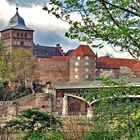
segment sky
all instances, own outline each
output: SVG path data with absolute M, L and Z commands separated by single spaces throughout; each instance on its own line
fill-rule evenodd
M 6 26 L 7 26 L 10 19 L 10 18 L 14 16 L 16 11 L 16 3 L 18 4 L 19 8 L 19 13 L 20 15 L 25 21 L 26 26 L 35 30 L 34 33 L 34 43 L 37 44 L 47 46 L 56 46 L 56 44 L 61 44 L 65 52 L 71 49 L 75 49 L 77 47 L 81 44 L 85 44 L 84 42 L 80 42 L 77 40 L 72 40 L 64 36 L 65 32 L 68 31 L 69 26 L 68 23 L 67 23 L 56 18 L 52 15 L 41 9 L 47 4 L 49 0 L 0 0 L 0 30 L 1 30 Z M 100 49 L 97 49 L 93 48 L 93 51 L 98 53 L 98 56 L 103 56 L 107 54 L 109 54 L 113 56 L 113 57 L 126 58 L 133 58 L 128 54 L 130 53 L 124 52 L 125 53 L 115 52 L 107 43 L 104 48 Z M 73 19 L 78 19 L 80 18 L 75 12 L 72 16 Z

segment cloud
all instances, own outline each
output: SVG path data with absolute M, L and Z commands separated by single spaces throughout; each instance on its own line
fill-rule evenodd
M 10 5 L 14 5 L 17 4 L 21 7 L 32 7 L 34 4 L 34 6 L 41 5 L 43 6 L 47 4 L 46 3 L 50 0 L 6 0 Z
M 79 42 L 75 40 L 75 41 L 65 37 L 64 34 L 65 30 L 59 30 L 58 32 L 58 29 L 54 27 L 53 29 L 48 29 L 44 30 L 43 28 L 38 30 L 35 30 L 34 35 L 34 40 L 35 44 L 38 44 L 46 46 L 55 46 L 57 44 L 61 44 L 61 45 L 65 51 L 72 49 L 75 49 L 79 44 Z
M 23 17 L 27 26 L 27 27 L 31 28 L 35 30 L 34 35 L 34 42 L 37 44 L 48 46 L 54 46 L 58 43 L 60 43 L 64 49 L 66 51 L 70 49 L 74 49 L 80 44 L 85 44 L 82 42 L 79 43 L 77 40 L 72 40 L 64 36 L 65 32 L 68 30 L 69 26 L 67 23 L 55 18 L 53 15 L 47 13 L 46 11 L 42 10 L 42 6 L 43 8 L 47 3 L 50 0 L 0 0 L 0 30 L 2 30 L 8 23 L 11 17 L 14 16 L 14 15 L 16 11 L 16 3 L 23 8 L 19 8 L 19 13 L 21 17 Z M 93 48 L 93 51 L 96 52 L 97 50 L 99 56 L 104 55 L 108 52 L 110 52 L 112 53 L 114 57 L 125 57 L 130 58 L 130 55 L 127 53 L 118 53 L 114 52 L 112 48 L 110 46 L 106 45 L 105 47 L 101 49 L 97 49 Z M 78 20 L 80 20 L 80 17 L 76 14 L 78 13 L 73 13 L 72 18 Z

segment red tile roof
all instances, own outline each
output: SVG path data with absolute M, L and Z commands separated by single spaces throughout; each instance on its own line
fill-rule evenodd
M 73 51 L 71 55 L 72 56 L 95 56 L 95 54 L 92 50 L 88 45 L 81 45 Z
M 115 58 L 111 58 L 108 56 L 104 56 L 106 57 L 101 57 L 97 58 L 96 63 L 97 61 L 96 66 L 98 68 L 105 68 L 109 69 L 110 68 L 114 69 L 118 69 L 123 66 L 125 66 L 132 69 L 133 67 L 137 62 L 137 61 L 133 59 L 129 59 Z
M 138 61 L 133 67 L 133 71 L 138 72 L 140 72 L 140 61 Z

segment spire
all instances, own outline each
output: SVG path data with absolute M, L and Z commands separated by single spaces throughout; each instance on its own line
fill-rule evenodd
M 16 4 L 16 14 L 18 14 L 18 4 Z

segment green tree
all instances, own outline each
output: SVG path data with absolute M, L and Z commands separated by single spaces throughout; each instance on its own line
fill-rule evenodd
M 10 67 L 10 54 L 7 50 L 5 46 L 0 42 L 0 83 L 2 83 L 8 81 L 12 78 L 12 75 Z
M 17 82 L 17 84 L 21 85 L 21 81 L 25 82 L 29 86 L 31 86 L 32 81 L 36 79 L 38 77 L 37 68 L 37 62 L 36 58 L 35 58 L 30 50 L 19 48 L 21 49 L 15 49 L 15 50 L 11 52 L 11 68 L 13 76 L 12 78 L 13 78 L 12 80 Z
M 25 110 L 18 115 L 17 118 L 18 119 L 11 120 L 8 122 L 6 124 L 5 128 L 12 130 L 20 131 L 24 131 L 26 134 L 24 138 L 24 140 L 33 140 L 31 139 L 37 140 L 37 138 L 40 139 L 45 140 L 49 140 L 53 137 L 55 138 L 56 137 L 49 134 L 56 134 L 57 137 L 58 135 L 60 139 L 63 136 L 61 135 L 59 135 L 56 131 L 57 129 L 62 127 L 62 123 L 61 123 L 60 119 L 59 119 L 51 114 L 44 112 L 42 112 L 35 108 L 31 109 L 29 109 Z M 48 135 L 47 137 L 45 134 L 46 132 Z M 59 140 L 59 139 L 55 139 L 57 140 Z
M 0 100 L 10 100 L 14 98 L 20 97 L 20 94 L 22 97 L 22 93 L 28 94 L 29 93 L 33 92 L 32 87 L 32 81 L 38 77 L 37 66 L 37 61 L 35 57 L 33 55 L 31 51 L 24 49 L 16 49 L 11 52 L 9 52 L 5 46 L 1 43 L 0 44 Z
M 129 52 L 133 57 L 137 58 L 140 54 L 140 44 L 139 40 L 140 36 L 140 1 L 138 0 L 62 0 L 64 1 L 58 0 L 50 0 L 50 2 L 51 6 L 44 7 L 44 10 L 47 10 L 48 12 L 53 14 L 58 18 L 69 23 L 72 26 L 69 28 L 69 32 L 66 32 L 66 36 L 72 39 L 77 39 L 89 43 L 94 43 L 94 41 L 99 42 L 97 46 L 94 45 L 94 47 L 103 47 L 105 42 L 111 45 L 113 48 L 120 47 L 120 50 L 125 50 Z M 78 14 L 76 15 L 81 17 L 81 21 L 76 20 L 72 20 L 71 16 L 73 12 Z
M 128 85 L 123 81 L 117 81 L 111 80 L 108 78 L 102 78 L 103 82 L 102 87 L 94 92 L 95 93 L 89 91 L 89 94 L 87 91 L 87 97 L 86 97 L 88 101 L 92 101 L 92 99 L 95 99 L 99 101 L 97 103 L 93 105 L 93 114 L 94 112 L 95 116 L 93 119 L 94 125 L 95 127 L 92 132 L 86 134 L 85 136 L 85 140 L 90 139 L 96 139 L 105 140 L 103 139 L 112 140 L 116 140 L 134 137 L 139 134 L 139 129 L 140 131 L 138 124 L 139 116 L 138 114 L 140 106 L 139 100 L 136 98 L 131 98 L 137 95 L 139 91 L 139 88 L 138 88 Z

